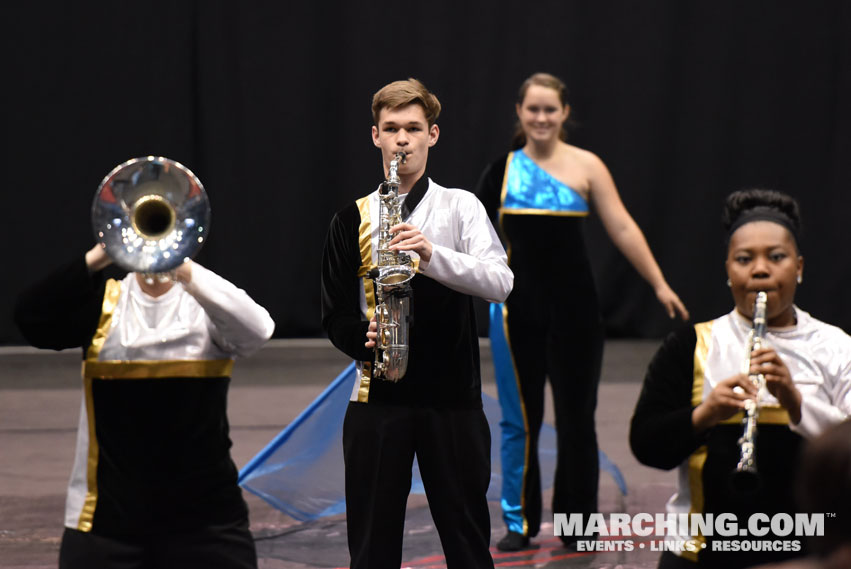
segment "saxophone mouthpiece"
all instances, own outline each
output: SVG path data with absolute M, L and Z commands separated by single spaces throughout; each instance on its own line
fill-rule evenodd
M 395 154 L 396 159 L 400 161 L 400 163 L 405 164 L 407 155 L 404 151 L 400 151 Z

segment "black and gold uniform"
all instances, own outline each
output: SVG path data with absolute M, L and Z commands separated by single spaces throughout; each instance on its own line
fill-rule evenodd
M 252 354 L 270 337 L 275 325 L 267 312 L 239 288 L 194 262 L 191 283 L 174 285 L 162 296 L 152 297 L 143 292 L 133 272 L 118 282 L 89 272 L 82 256 L 23 293 L 16 306 L 16 320 L 26 339 L 35 347 L 55 349 L 83 347 L 83 393 L 75 461 L 66 498 L 65 532 L 60 559 L 60 567 L 144 567 L 253 567 L 257 561 L 248 527 L 247 508 L 237 483 L 237 470 L 231 458 L 226 405 L 233 357 Z
M 490 434 L 482 408 L 478 341 L 472 303 L 473 295 L 500 302 L 510 293 L 513 277 L 505 262 L 505 254 L 481 204 L 471 192 L 441 187 L 423 175 L 404 197 L 403 216 L 429 239 L 434 250 L 428 263 L 418 259 L 418 271 L 413 280 L 413 319 L 409 339 L 410 349 L 406 375 L 397 383 L 371 379 L 369 369 L 375 351 L 364 346 L 368 325 L 375 308 L 373 285 L 367 275 L 376 262 L 379 205 L 376 191 L 341 210 L 332 220 L 325 246 L 322 271 L 322 322 L 333 344 L 358 362 L 358 372 L 344 424 L 343 440 L 346 475 L 346 497 L 348 536 L 353 568 L 399 567 L 402 559 L 402 535 L 413 460 L 416 455 L 432 513 L 449 567 L 468 568 L 494 567 L 488 551 L 490 527 L 486 493 L 490 478 Z
M 634 455 L 645 465 L 665 469 L 678 468 L 678 489 L 666 505 L 668 514 L 732 514 L 739 528 L 734 535 L 690 535 L 681 528 L 667 533 L 673 541 L 696 539 L 695 551 L 665 552 L 663 566 L 743 567 L 804 554 L 806 536 L 739 533 L 740 529 L 749 532 L 748 521 L 751 514 L 763 514 L 769 519 L 781 512 L 795 517 L 794 476 L 803 442 L 847 418 L 851 410 L 851 338 L 840 329 L 825 323 L 795 307 L 796 325 L 785 328 L 768 328 L 763 345 L 773 348 L 789 368 L 792 380 L 802 396 L 801 421 L 791 425 L 788 414 L 767 391 L 762 398 L 756 442 L 756 462 L 761 484 L 757 491 L 745 493 L 736 490 L 730 481 L 740 457 L 739 437 L 743 434 L 741 413 L 698 435 L 692 424 L 692 412 L 720 382 L 741 372 L 751 322 L 736 312 L 672 333 L 650 363 L 631 424 L 630 441 Z M 753 551 L 733 551 L 745 540 Z

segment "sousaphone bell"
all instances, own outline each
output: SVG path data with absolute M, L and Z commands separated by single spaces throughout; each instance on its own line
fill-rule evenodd
M 148 274 L 168 273 L 193 256 L 200 250 L 208 234 L 210 219 L 209 201 L 200 180 L 187 168 L 180 163 L 164 157 L 147 156 L 131 159 L 115 167 L 102 181 L 96 193 L 91 210 L 95 238 L 105 249 L 112 261 L 126 270 Z

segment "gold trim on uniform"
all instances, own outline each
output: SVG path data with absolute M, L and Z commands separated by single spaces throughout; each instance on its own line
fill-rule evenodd
M 692 396 L 692 406 L 695 407 L 702 403 L 704 396 L 705 370 L 712 334 L 712 327 L 713 321 L 699 323 L 694 326 L 697 338 L 694 356 L 694 374 Z
M 371 362 L 362 362 L 361 377 L 360 383 L 358 389 L 357 401 L 365 403 L 368 402 L 369 393 L 371 382 L 372 367 L 373 363 Z
M 790 424 L 790 418 L 786 409 L 777 405 L 765 405 L 759 407 L 759 411 L 757 424 L 786 425 Z M 744 412 L 740 411 L 731 417 L 718 423 L 728 425 L 731 424 L 742 424 L 744 417 Z
M 356 203 L 360 213 L 361 219 L 359 227 L 359 245 L 361 256 L 361 265 L 358 270 L 357 276 L 362 278 L 363 287 L 367 311 L 366 316 L 369 322 L 374 315 L 376 304 L 374 281 L 367 276 L 372 269 L 376 267 L 372 258 L 372 229 L 370 209 L 370 198 L 367 196 L 356 200 Z M 364 361 L 361 370 L 361 378 L 357 398 L 357 402 L 368 402 L 372 368 L 372 363 Z M 419 272 L 420 258 L 414 257 L 411 262 L 415 272 Z
M 84 378 L 84 387 L 88 432 L 87 475 L 87 492 L 83 504 L 78 522 L 77 529 L 84 532 L 90 532 L 93 524 L 93 519 L 98 497 L 97 474 L 97 469 L 99 457 L 99 446 L 97 440 L 94 419 L 94 407 L 92 387 L 92 379 Z
M 503 222 L 504 202 L 507 192 L 507 184 L 509 168 L 514 152 L 510 152 L 506 159 L 506 164 L 500 194 L 500 206 L 498 212 L 498 221 L 500 232 L 504 239 L 506 245 L 507 263 L 511 267 L 511 244 L 505 231 Z
M 86 366 L 88 362 L 84 360 L 82 371 L 88 431 L 88 443 L 86 475 L 87 481 L 87 490 L 78 522 L 77 529 L 86 532 L 91 531 L 98 497 L 97 474 L 99 455 L 99 447 L 96 434 L 96 422 L 92 386 L 92 379 L 85 376 Z M 121 293 L 121 282 L 110 278 L 106 283 L 98 326 L 87 351 L 87 360 L 96 361 L 105 341 L 110 329 L 114 312 Z
M 695 324 L 696 344 L 694 353 L 693 372 L 692 405 L 694 408 L 702 402 L 705 382 L 705 372 L 712 332 L 712 321 Z M 704 491 L 702 477 L 703 468 L 707 457 L 707 445 L 702 445 L 688 459 L 689 469 L 688 473 L 691 501 L 690 514 L 702 513 L 704 508 Z M 698 553 L 704 548 L 700 547 L 695 551 L 682 551 L 682 557 L 697 562 Z M 703 544 L 707 541 L 702 534 L 698 534 L 693 540 L 699 544 Z
M 356 201 L 361 217 L 359 229 L 359 241 L 361 256 L 361 266 L 358 271 L 358 276 L 362 279 L 367 311 L 367 319 L 371 320 L 374 314 L 376 302 L 373 280 L 366 276 L 375 266 L 372 260 L 372 232 L 369 195 Z M 364 362 L 361 368 L 361 376 L 357 399 L 358 402 L 368 402 L 369 391 L 371 379 L 372 367 L 371 362 Z
M 527 215 L 542 215 L 557 216 L 580 217 L 587 217 L 590 213 L 586 211 L 550 210 L 546 209 L 524 208 L 500 208 L 500 215 L 512 214 Z
M 121 282 L 114 279 L 110 279 L 106 282 L 101 313 L 97 330 L 92 338 L 90 345 L 87 351 L 87 360 L 96 360 L 103 346 L 110 329 L 113 314 L 121 293 Z
M 510 166 L 513 158 L 514 153 L 513 151 L 508 153 L 506 160 L 503 177 L 502 187 L 500 193 L 500 215 L 502 212 L 502 207 L 504 203 L 507 192 L 507 183 Z
M 361 218 L 359 229 L 359 242 L 361 257 L 361 265 L 356 276 L 363 278 L 364 293 L 366 298 L 367 312 L 367 319 L 371 319 L 374 313 L 375 307 L 375 302 L 373 280 L 367 277 L 368 273 L 375 267 L 372 260 L 372 245 L 370 207 L 369 196 L 359 199 L 356 203 L 360 212 Z
M 695 324 L 696 342 L 694 357 L 694 374 L 692 392 L 692 406 L 696 407 L 702 403 L 704 398 L 706 364 L 712 337 L 712 321 Z M 702 476 L 707 454 L 707 445 L 702 445 L 688 459 L 689 470 L 688 472 L 691 501 L 690 513 L 702 513 L 705 506 L 705 500 Z M 760 408 L 759 423 L 766 424 L 789 424 L 788 411 L 778 406 L 765 406 Z M 743 411 L 719 423 L 727 425 L 741 424 L 743 417 Z M 694 551 L 682 551 L 682 557 L 697 562 L 699 553 L 704 547 L 700 547 Z M 697 544 L 704 544 L 707 539 L 701 534 L 695 537 Z
M 143 379 L 177 377 L 229 377 L 233 367 L 233 359 L 209 360 L 177 360 L 155 361 L 142 360 L 130 361 L 99 361 L 98 358 L 111 328 L 114 312 L 121 294 L 121 282 L 110 278 L 106 283 L 101 313 L 97 330 L 93 336 L 82 365 L 82 371 L 88 430 L 87 477 L 87 490 L 77 527 L 79 531 L 91 532 L 98 496 L 97 473 L 99 457 L 99 448 L 96 432 L 96 420 L 93 396 L 93 380 L 128 379 Z
M 84 362 L 84 377 L 107 380 L 116 379 L 143 379 L 189 377 L 230 377 L 234 363 L 233 359 L 219 359 L 217 360 L 144 360 L 122 361 L 90 361 Z

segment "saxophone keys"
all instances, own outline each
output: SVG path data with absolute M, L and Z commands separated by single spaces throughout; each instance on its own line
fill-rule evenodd
M 376 320 L 379 325 L 389 323 L 390 319 L 389 311 L 386 305 L 382 303 L 377 307 L 375 312 Z

